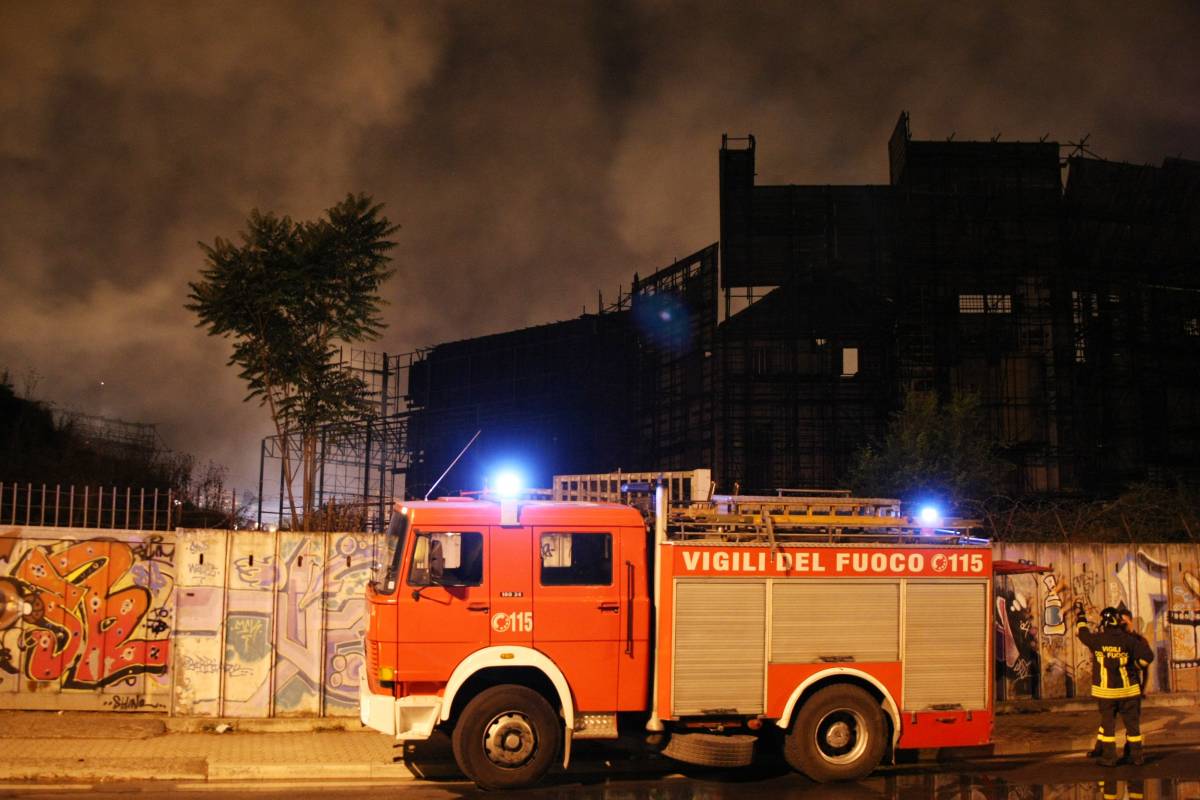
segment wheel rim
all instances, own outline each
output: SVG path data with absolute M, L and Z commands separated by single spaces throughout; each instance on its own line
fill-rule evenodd
M 851 763 L 860 758 L 866 749 L 870 735 L 866 722 L 862 715 L 853 709 L 842 708 L 831 711 L 821 718 L 815 729 L 816 750 L 827 763 L 842 765 Z
M 509 769 L 522 767 L 532 759 L 537 747 L 537 736 L 527 716 L 515 711 L 506 711 L 495 716 L 484 729 L 483 745 L 486 756 L 496 766 Z

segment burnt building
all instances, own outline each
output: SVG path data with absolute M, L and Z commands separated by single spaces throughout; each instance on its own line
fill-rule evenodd
M 476 471 L 503 452 L 520 452 L 540 481 L 554 473 L 711 468 L 719 490 L 768 492 L 780 487 L 826 488 L 840 485 L 857 451 L 881 432 L 909 389 L 978 394 L 994 438 L 1014 466 L 1014 492 L 1112 491 L 1134 480 L 1196 479 L 1200 471 L 1200 402 L 1191 377 L 1200 367 L 1200 163 L 1168 158 L 1157 168 L 1105 161 L 1080 152 L 1065 156 L 1056 142 L 915 141 L 903 113 L 888 144 L 889 172 L 886 183 L 849 186 L 757 185 L 755 139 L 724 139 L 719 153 L 720 241 L 641 280 L 610 310 L 574 320 L 433 347 L 410 369 L 408 494 L 430 484 L 475 430 L 484 429 L 476 463 L 450 485 L 477 488 Z

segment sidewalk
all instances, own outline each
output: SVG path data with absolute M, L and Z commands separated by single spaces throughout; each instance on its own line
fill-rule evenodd
M 310 779 L 360 779 L 397 782 L 417 777 L 403 762 L 392 763 L 401 752 L 388 737 L 360 727 L 357 718 L 223 720 L 106 713 L 0 711 L 0 781 L 50 780 L 105 781 L 157 779 L 183 781 Z M 1082 753 L 1094 744 L 1096 717 L 1090 701 L 1004 703 L 995 725 L 994 745 L 971 752 L 972 758 Z M 1142 726 L 1149 748 L 1200 747 L 1200 699 L 1195 695 L 1159 695 L 1146 699 Z M 637 738 L 628 736 L 616 743 L 579 742 L 570 772 L 619 775 L 674 770 L 672 762 L 641 747 Z M 447 746 L 436 743 L 421 746 L 434 754 L 420 761 L 419 775 L 433 777 L 454 774 Z

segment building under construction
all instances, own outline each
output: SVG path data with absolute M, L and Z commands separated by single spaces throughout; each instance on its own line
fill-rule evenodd
M 723 139 L 719 153 L 720 241 L 643 279 L 611 307 L 569 321 L 434 346 L 414 357 L 393 449 L 409 495 L 423 494 L 477 430 L 479 441 L 438 491 L 479 488 L 489 469 L 508 456 L 521 461 L 544 486 L 552 474 L 710 468 L 719 491 L 772 492 L 775 488 L 840 486 L 858 449 L 880 436 L 909 389 L 978 394 L 994 438 L 1013 465 L 1013 492 L 1109 492 L 1136 480 L 1200 480 L 1200 395 L 1191 387 L 1200 359 L 1200 163 L 1169 158 L 1157 167 L 1112 162 L 1050 142 L 914 141 L 903 113 L 888 143 L 888 182 L 853 186 L 757 185 L 755 139 Z

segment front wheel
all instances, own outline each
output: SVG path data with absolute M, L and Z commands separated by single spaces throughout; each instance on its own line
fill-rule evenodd
M 884 715 L 879 703 L 863 689 L 847 685 L 834 685 L 818 691 L 802 706 L 784 742 L 784 757 L 791 766 L 819 782 L 854 780 L 869 774 L 880 762 L 886 749 Z
M 550 705 L 540 694 L 523 686 L 501 685 L 484 690 L 467 704 L 456 723 L 452 736 L 453 752 L 460 769 L 482 789 L 524 788 L 537 783 L 549 769 L 558 750 L 561 737 L 561 726 L 558 716 Z

